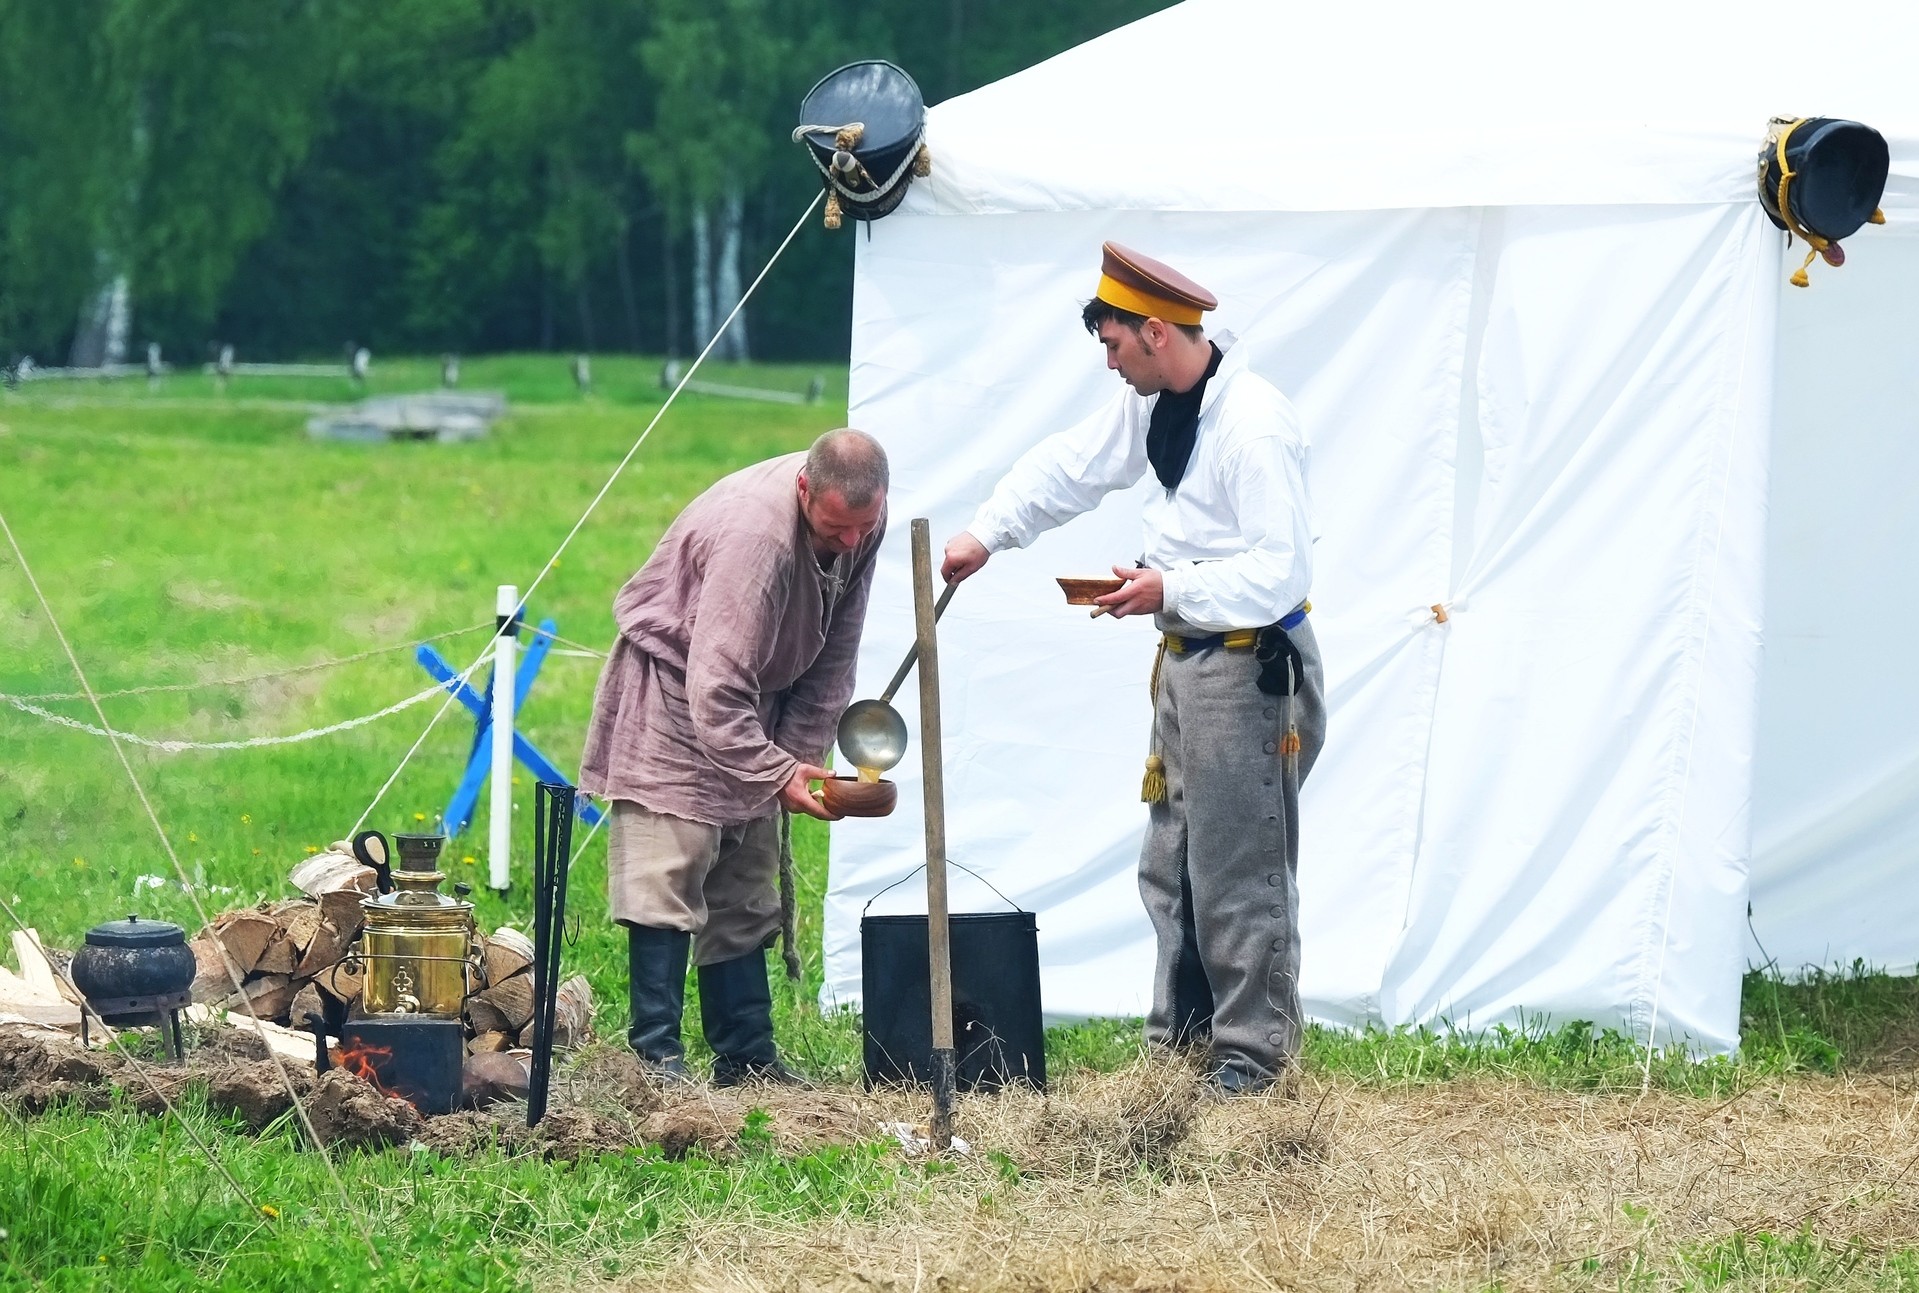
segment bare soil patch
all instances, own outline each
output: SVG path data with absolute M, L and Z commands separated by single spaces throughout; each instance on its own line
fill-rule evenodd
M 669 1159 L 696 1153 L 721 1159 L 737 1154 L 749 1112 L 763 1110 L 770 1147 L 789 1153 L 878 1136 L 874 1101 L 852 1093 L 756 1087 L 717 1091 L 701 1085 L 657 1085 L 628 1052 L 600 1044 L 586 1047 L 557 1071 L 546 1115 L 536 1128 L 525 1126 L 525 1104 L 510 1099 L 486 1108 L 429 1117 L 351 1073 L 337 1069 L 316 1076 L 310 1066 L 288 1061 L 281 1072 L 257 1037 L 231 1029 L 205 1030 L 179 1066 L 148 1062 L 135 1067 L 110 1050 L 86 1050 L 68 1035 L 0 1024 L 0 1102 L 28 1116 L 67 1101 L 102 1110 L 121 1092 L 141 1111 L 156 1114 L 195 1085 L 204 1088 L 208 1104 L 257 1132 L 292 1114 L 289 1080 L 323 1143 L 364 1149 L 417 1143 L 448 1156 L 464 1157 L 498 1151 L 563 1159 L 656 1146 Z

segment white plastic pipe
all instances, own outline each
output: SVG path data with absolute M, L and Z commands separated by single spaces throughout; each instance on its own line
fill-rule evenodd
M 492 700 L 492 739 L 489 859 L 489 886 L 499 892 L 510 888 L 510 844 L 512 829 L 512 785 L 518 595 L 516 586 L 501 585 L 496 594 L 496 623 L 501 627 L 495 642 Z

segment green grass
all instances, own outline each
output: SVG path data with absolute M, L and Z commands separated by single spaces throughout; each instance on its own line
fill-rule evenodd
M 514 406 L 489 439 L 465 445 L 315 443 L 303 432 L 308 403 L 355 398 L 346 381 L 237 379 L 223 395 L 198 373 L 147 383 L 34 384 L 0 396 L 0 503 L 96 688 L 110 689 L 257 674 L 392 645 L 403 648 L 343 667 L 260 683 L 107 700 L 113 725 L 142 735 L 207 740 L 292 732 L 371 712 L 427 685 L 406 646 L 425 635 L 490 623 L 495 584 L 527 585 L 659 405 L 658 360 L 597 357 L 595 393 L 579 397 L 559 356 L 467 360 L 462 388 L 506 390 Z M 739 1214 L 795 1219 L 885 1206 L 919 1171 L 860 1146 L 792 1160 L 755 1148 L 727 1164 L 626 1153 L 569 1167 L 497 1158 L 459 1165 L 407 1152 L 342 1157 L 348 1188 L 368 1205 L 390 1258 L 377 1273 L 288 1128 L 255 1139 L 195 1105 L 187 1113 L 280 1220 L 249 1216 L 173 1125 L 123 1110 L 0 1120 L 0 1286 L 278 1289 L 518 1286 L 531 1252 L 577 1267 L 608 1261 L 697 1220 Z M 91 924 L 131 911 L 194 925 L 195 913 L 106 742 L 0 707 L 0 890 L 53 944 L 74 945 Z M 286 895 L 289 867 L 347 831 L 427 721 L 430 705 L 323 741 L 236 753 L 130 754 L 209 911 Z M 594 647 L 611 638 L 610 599 L 684 502 L 728 469 L 803 445 L 844 418 L 845 374 L 829 372 L 827 403 L 810 408 L 684 396 L 534 598 L 531 612 Z M 1651 1067 L 1656 1086 L 1712 1099 L 1770 1077 L 1845 1071 L 1916 1035 L 1919 982 L 1855 969 L 1792 983 L 1748 976 L 1742 1054 L 1700 1065 L 1662 1056 Z M 1467 1039 L 1420 1030 L 1354 1035 L 1314 1028 L 1306 1046 L 1310 1067 L 1381 1085 L 1496 1079 L 1596 1091 L 1637 1088 L 1645 1056 L 1624 1037 L 1576 1025 Z M 826 830 L 804 820 L 796 828 L 805 979 L 775 989 L 782 1047 L 827 1080 L 858 1081 L 858 1020 L 817 1011 Z M 1644 1287 L 1789 1287 L 1851 1258 L 1815 1237 L 1733 1239 Z M 0 694 L 68 692 L 76 681 L 20 569 L 0 554 Z M 604 839 L 593 840 L 571 881 L 580 934 L 566 961 L 593 982 L 604 1033 L 624 1030 L 624 944 L 605 912 Z M 389 832 L 433 822 L 451 792 L 471 740 L 471 722 L 452 710 L 369 820 Z M 575 767 L 598 664 L 554 657 L 521 715 L 522 729 L 562 767 Z M 1115 1068 L 1140 1052 L 1136 1019 L 1050 1030 L 1050 1071 Z M 485 803 L 470 832 L 449 849 L 448 870 L 474 886 L 482 923 L 526 923 L 532 900 L 524 883 L 502 896 L 484 888 Z M 372 390 L 423 389 L 437 383 L 437 360 L 375 361 Z M 1913 1287 L 1913 1264 L 1904 1257 L 1845 1267 L 1865 1287 Z M 813 372 L 805 368 L 711 372 L 713 379 L 800 391 Z M 458 668 L 470 662 L 485 635 L 477 630 L 439 645 Z M 528 821 L 532 782 L 521 774 L 515 812 Z M 47 707 L 90 722 L 84 703 L 61 700 Z M 696 1007 L 686 1029 L 699 1057 Z
M 700 1222 L 742 1215 L 789 1223 L 825 1216 L 857 1216 L 887 1205 L 893 1191 L 921 1174 L 872 1146 L 836 1146 L 785 1158 L 744 1137 L 742 1154 L 724 1164 L 697 1156 L 671 1163 L 649 1149 L 554 1163 L 495 1154 L 457 1162 L 423 1152 L 341 1153 L 333 1157 L 355 1207 L 343 1208 L 319 1158 L 300 1149 L 297 1130 L 285 1119 L 256 1137 L 189 1097 L 181 1114 L 204 1133 L 261 1211 L 249 1211 L 173 1123 L 118 1106 L 101 1114 L 66 1108 L 28 1124 L 0 1115 L 0 1288 L 206 1288 L 246 1290 L 521 1288 L 541 1261 L 616 1272 L 633 1252 Z

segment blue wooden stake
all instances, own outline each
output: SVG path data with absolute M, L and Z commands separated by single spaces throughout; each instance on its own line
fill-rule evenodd
M 416 649 L 416 660 L 433 677 L 448 688 L 465 708 L 475 715 L 476 730 L 466 770 L 443 816 L 448 835 L 460 835 L 470 824 L 479 794 L 490 771 L 491 680 L 484 696 L 459 680 L 458 673 L 433 647 L 423 644 Z M 556 622 L 543 619 L 515 672 L 515 715 L 521 708 L 552 646 Z M 513 738 L 514 756 L 541 780 L 570 786 L 572 782 L 516 729 Z M 577 815 L 591 826 L 603 821 L 603 812 L 583 795 L 575 799 Z

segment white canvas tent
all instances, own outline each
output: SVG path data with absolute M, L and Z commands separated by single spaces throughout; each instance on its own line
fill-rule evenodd
M 858 242 L 851 419 L 886 442 L 895 466 L 894 520 L 861 654 L 861 694 L 877 691 L 911 640 L 906 517 L 930 515 L 937 541 L 959 529 L 1020 451 L 1096 409 L 1117 387 L 1076 320 L 1109 237 L 1171 262 L 1220 295 L 1216 316 L 1303 413 L 1320 531 L 1313 598 L 1332 704 L 1328 747 L 1306 788 L 1301 887 L 1306 1006 L 1323 1022 L 1471 1026 L 1580 1019 L 1708 1052 L 1737 1045 L 1740 973 L 1764 950 L 1787 968 L 1854 960 L 1912 970 L 1919 938 L 1919 675 L 1907 662 L 1919 613 L 1919 104 L 1908 65 L 1919 27 L 1908 6 L 1867 4 L 1812 24 L 1798 10 L 1762 5 L 1311 4 L 1192 0 L 929 112 L 933 175 Z M 942 626 L 950 856 L 1038 915 L 1047 1012 L 1055 1017 L 1143 1012 L 1153 952 L 1135 886 L 1152 628 L 1066 609 L 1051 577 L 1099 572 L 1139 551 L 1137 491 L 991 565 L 958 594 Z M 1849 263 L 1800 289 L 1754 194 L 1754 158 L 1771 114 L 1848 116 L 1880 128 L 1893 147 L 1885 225 L 1848 239 Z M 917 749 L 899 771 L 901 811 L 835 829 L 826 940 L 828 1000 L 858 1001 L 860 911 L 922 858 Z M 955 909 L 992 910 L 993 892 L 956 872 Z M 890 891 L 874 911 L 922 910 L 919 885 Z

